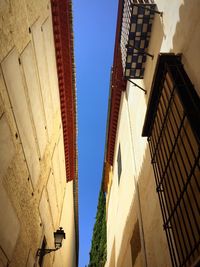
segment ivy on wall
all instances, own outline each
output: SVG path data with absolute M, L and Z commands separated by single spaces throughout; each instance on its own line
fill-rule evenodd
M 103 267 L 105 264 L 107 256 L 106 235 L 106 198 L 104 194 L 102 187 L 99 194 L 99 195 L 97 211 L 95 224 L 93 230 L 93 234 L 91 247 L 90 256 L 90 261 L 88 267 Z

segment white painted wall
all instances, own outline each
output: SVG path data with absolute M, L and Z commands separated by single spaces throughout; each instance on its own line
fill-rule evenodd
M 107 234 L 108 242 L 107 246 L 108 254 L 108 260 L 112 261 L 111 260 L 111 253 L 113 245 L 115 239 L 115 266 L 120 266 L 123 259 L 122 256 L 125 252 L 123 241 L 125 236 L 124 230 L 127 224 L 127 219 L 129 215 L 134 198 L 135 192 L 135 184 L 134 180 L 135 170 L 134 165 L 133 154 L 131 148 L 131 135 L 128 112 L 127 106 L 127 102 L 125 93 L 123 93 L 121 101 L 120 114 L 120 120 L 118 124 L 117 138 L 116 141 L 114 158 L 113 171 L 113 178 L 108 207 L 107 226 Z M 119 145 L 119 143 L 121 148 L 122 170 L 120 181 L 118 185 L 118 170 L 117 157 Z M 126 240 L 127 243 L 130 240 Z
M 200 45 L 200 16 L 200 6 L 198 1 L 194 0 L 177 0 L 171 1 L 157 0 L 156 3 L 159 11 L 163 11 L 163 18 L 156 14 L 154 21 L 148 52 L 154 55 L 154 59 L 147 58 L 144 80 L 133 80 L 139 85 L 147 90 L 147 95 L 129 82 L 127 86 L 127 98 L 122 94 L 120 112 L 118 122 L 118 128 L 115 146 L 115 151 L 112 182 L 108 205 L 107 224 L 107 248 L 108 256 L 106 266 L 112 266 L 111 262 L 112 256 L 112 248 L 115 241 L 115 266 L 126 267 L 130 265 L 130 248 L 126 248 L 128 241 L 131 237 L 131 228 L 134 224 L 135 217 L 139 217 L 143 227 L 140 227 L 141 241 L 144 237 L 145 253 L 143 248 L 134 266 L 145 266 L 145 262 L 140 260 L 146 255 L 147 266 L 154 267 L 171 266 L 165 233 L 162 226 L 162 218 L 158 198 L 156 192 L 153 172 L 150 160 L 149 150 L 146 138 L 141 137 L 144 120 L 152 82 L 158 55 L 160 52 L 165 53 L 182 53 L 182 60 L 185 68 L 196 90 L 200 95 L 200 53 L 199 49 Z M 118 149 L 119 141 L 121 145 L 122 157 L 122 175 L 119 187 L 118 185 L 117 166 L 116 160 Z M 141 217 L 133 199 L 137 200 L 134 188 L 134 177 L 138 185 L 140 199 Z M 145 233 L 143 237 L 141 230 Z

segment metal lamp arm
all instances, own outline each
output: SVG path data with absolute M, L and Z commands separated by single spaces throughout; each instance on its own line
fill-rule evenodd
M 60 248 L 57 248 L 53 249 L 38 249 L 37 254 L 37 256 L 40 256 L 41 254 L 45 255 L 54 251 L 58 250 Z

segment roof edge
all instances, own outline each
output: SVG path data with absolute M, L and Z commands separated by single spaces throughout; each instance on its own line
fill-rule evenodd
M 75 230 L 76 240 L 76 264 L 78 267 L 79 255 L 79 229 L 78 206 L 78 163 L 77 140 L 77 112 L 76 89 L 76 75 L 75 70 L 74 47 L 73 21 L 72 6 L 72 0 L 51 0 L 51 5 L 53 29 L 55 49 L 56 60 L 58 79 L 60 102 L 61 114 L 63 129 L 64 150 L 65 154 L 66 174 L 66 182 L 73 181 L 74 209 Z

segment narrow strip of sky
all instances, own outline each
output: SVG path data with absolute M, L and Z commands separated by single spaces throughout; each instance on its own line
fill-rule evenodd
M 79 180 L 79 208 L 80 240 L 79 267 L 85 267 L 89 261 L 89 253 L 91 245 L 92 232 L 95 220 L 96 210 L 102 175 L 103 162 L 107 112 L 108 95 L 109 91 L 110 71 L 112 64 L 113 58 L 116 23 L 118 0 L 73 0 L 75 44 L 75 51 L 77 87 L 78 111 L 78 128 Z

